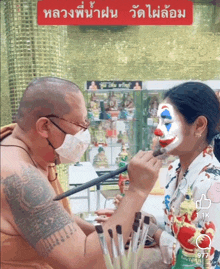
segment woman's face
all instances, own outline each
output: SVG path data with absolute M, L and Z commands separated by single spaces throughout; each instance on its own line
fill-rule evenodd
M 161 147 L 165 149 L 167 153 L 174 155 L 178 155 L 184 152 L 192 150 L 194 137 L 194 133 L 192 125 L 187 124 L 184 118 L 181 113 L 177 111 L 177 110 L 168 99 L 165 99 L 159 106 L 157 115 L 159 119 L 159 123 L 155 131 L 155 135 L 159 137 L 159 142 Z

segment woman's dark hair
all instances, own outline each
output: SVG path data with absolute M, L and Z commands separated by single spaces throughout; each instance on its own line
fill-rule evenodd
M 213 139 L 219 132 L 217 129 L 220 119 L 220 104 L 218 99 L 214 91 L 207 85 L 200 82 L 187 82 L 180 85 L 176 86 L 169 90 L 165 93 L 164 98 L 169 98 L 174 105 L 177 109 L 183 116 L 188 124 L 194 123 L 196 119 L 200 116 L 204 116 L 207 118 L 208 122 L 207 142 L 210 144 Z M 220 140 L 216 138 L 215 142 L 215 146 L 214 151 L 216 156 L 220 161 Z
M 215 139 L 215 140 L 214 144 L 215 142 L 214 149 L 214 153 L 216 157 L 219 161 L 220 163 L 220 138 Z

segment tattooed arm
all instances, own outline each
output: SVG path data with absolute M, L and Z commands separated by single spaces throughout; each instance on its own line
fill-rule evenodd
M 68 238 L 73 233 L 74 229 L 73 225 L 74 223 L 73 219 L 64 209 L 60 203 L 55 203 L 53 199 L 55 192 L 43 176 L 37 169 L 31 166 L 22 166 L 20 172 L 14 172 L 2 180 L 3 192 L 12 214 L 13 220 L 11 221 L 14 226 L 29 243 L 33 247 L 40 252 L 43 256 L 47 256 L 48 252 L 52 250 L 55 245 L 64 242 L 64 237 Z
M 68 214 L 59 201 L 53 201 L 55 193 L 48 181 L 34 166 L 23 165 L 19 171 L 13 172 L 7 171 L 7 175 L 3 180 L 3 194 L 11 215 L 8 219 L 12 225 L 37 252 L 46 259 L 46 260 L 54 269 L 59 268 L 65 269 L 80 268 L 86 269 L 97 268 L 105 268 L 104 261 L 97 234 L 94 232 L 87 237 L 69 214 Z M 157 162 L 153 166 L 151 161 L 147 162 L 147 154 L 144 158 L 142 155 L 129 164 L 131 183 L 126 195 L 114 215 L 103 226 L 108 245 L 110 250 L 110 238 L 107 231 L 111 227 L 114 231 L 117 224 L 123 225 L 123 234 L 125 242 L 128 239 L 134 219 L 135 212 L 140 210 L 157 177 L 159 170 L 159 166 Z
M 60 257 L 61 264 L 57 268 L 61 266 L 63 258 L 69 250 L 68 244 L 73 249 L 72 253 L 77 253 L 76 248 L 81 248 L 82 256 L 83 256 L 84 243 L 86 236 L 74 221 L 73 217 L 69 215 L 60 202 L 52 201 L 56 194 L 47 180 L 35 167 L 25 165 L 21 167 L 20 171 L 15 171 L 7 172 L 7 176 L 1 180 L 3 191 L 4 200 L 6 201 L 7 207 L 9 206 L 11 214 L 7 218 L 12 225 L 40 255 L 52 261 L 53 259 L 49 258 L 54 249 L 58 250 Z M 61 268 L 76 268 L 72 262 L 73 267 L 69 266 Z M 80 237 L 81 244 L 78 243 L 78 237 Z M 70 257 L 74 257 L 73 256 L 70 252 Z

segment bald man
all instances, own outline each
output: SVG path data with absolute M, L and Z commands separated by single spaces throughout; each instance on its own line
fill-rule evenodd
M 94 230 L 94 226 L 78 218 L 74 217 L 62 201 L 52 201 L 58 192 L 55 186 L 57 178 L 48 179 L 51 163 L 69 162 L 84 153 L 86 147 L 81 148 L 87 143 L 88 131 L 87 112 L 83 96 L 78 86 L 71 82 L 57 78 L 39 78 L 30 83 L 25 92 L 19 107 L 16 126 L 13 130 L 5 135 L 1 142 L 1 215 L 2 269 L 15 268 L 84 268 L 105 268 L 104 261 L 97 234 Z M 135 212 L 139 211 L 156 181 L 161 164 L 159 160 L 153 157 L 152 152 L 146 152 L 140 151 L 131 161 L 128 168 L 130 181 L 130 185 L 126 195 L 121 202 L 116 212 L 103 226 L 108 245 L 110 244 L 110 238 L 107 231 L 110 227 L 114 231 L 117 224 L 122 225 L 124 240 L 128 240 L 134 218 Z

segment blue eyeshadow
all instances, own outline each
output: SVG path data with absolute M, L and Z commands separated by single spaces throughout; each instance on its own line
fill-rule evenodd
M 168 110 L 164 110 L 161 114 L 162 119 L 163 118 L 170 119 L 171 121 L 172 118 L 169 111 Z

